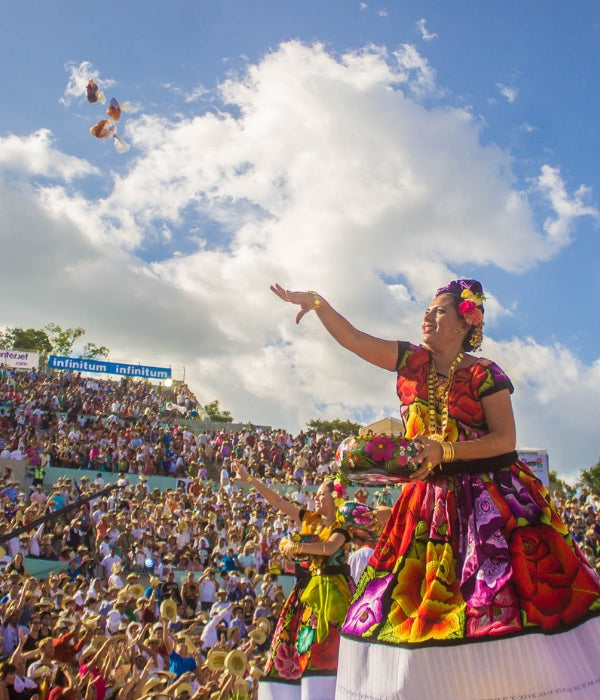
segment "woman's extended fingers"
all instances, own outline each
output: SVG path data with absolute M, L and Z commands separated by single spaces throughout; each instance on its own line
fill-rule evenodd
M 314 308 L 314 297 L 312 293 L 308 292 L 302 292 L 286 290 L 278 284 L 270 285 L 271 292 L 272 291 L 281 299 L 286 302 L 302 306 L 296 317 L 296 323 L 298 324 L 303 317 Z
M 272 291 L 280 298 L 284 301 L 294 303 L 299 303 L 293 301 L 291 297 L 293 293 L 285 289 L 278 284 L 270 285 L 271 292 Z

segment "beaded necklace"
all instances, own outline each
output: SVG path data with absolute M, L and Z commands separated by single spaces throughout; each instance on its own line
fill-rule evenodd
M 439 381 L 434 359 L 430 356 L 430 363 L 427 381 L 428 393 L 429 427 L 430 433 L 428 437 L 441 442 L 444 441 L 449 419 L 449 394 L 456 369 L 464 357 L 464 352 L 461 350 L 452 362 L 449 368 L 447 378 L 441 384 Z M 438 422 L 438 411 L 442 420 Z

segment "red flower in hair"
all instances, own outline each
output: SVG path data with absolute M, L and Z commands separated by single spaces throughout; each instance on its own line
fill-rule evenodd
M 463 317 L 467 323 L 475 326 L 480 325 L 483 320 L 483 314 L 474 301 L 470 300 L 464 300 L 458 304 L 458 314 Z
M 464 300 L 459 303 L 458 307 L 458 311 L 459 315 L 464 316 L 472 311 L 477 308 L 475 302 L 470 300 Z

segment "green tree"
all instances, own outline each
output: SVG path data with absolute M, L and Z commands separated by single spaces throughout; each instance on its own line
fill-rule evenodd
M 54 323 L 50 323 L 45 326 L 44 330 L 48 333 L 48 336 L 52 345 L 52 352 L 57 355 L 68 356 L 71 352 L 74 344 L 77 339 L 84 335 L 86 331 L 82 327 L 64 329 L 60 326 Z
M 556 490 L 564 500 L 570 499 L 575 495 L 576 488 L 559 478 L 557 472 L 554 470 L 550 470 L 549 473 L 550 493 L 553 494 Z
M 26 350 L 38 352 L 43 355 L 47 355 L 52 349 L 52 344 L 46 332 L 41 329 L 35 329 L 7 328 L 4 332 L 0 333 L 0 346 L 5 349 Z
M 339 433 L 345 435 L 358 434 L 359 429 L 363 426 L 350 420 L 332 419 L 334 420 L 313 419 L 307 422 L 307 426 L 308 430 L 329 433 Z
M 64 329 L 55 323 L 50 323 L 41 329 L 7 328 L 0 332 L 0 347 L 5 349 L 26 350 L 39 352 L 41 366 L 45 365 L 50 354 L 66 356 L 72 353 L 74 343 L 87 332 L 81 327 Z M 108 348 L 90 342 L 85 345 L 80 357 L 94 359 L 102 357 L 107 358 L 110 352 Z
M 219 400 L 215 400 L 203 406 L 205 411 L 211 420 L 218 422 L 228 423 L 233 422 L 233 418 L 230 412 L 226 410 L 222 410 L 219 405 Z
M 108 358 L 110 353 L 109 349 L 104 346 L 98 346 L 94 343 L 88 342 L 84 347 L 81 356 L 81 358 L 89 359 Z
M 579 485 L 595 491 L 596 493 L 600 493 L 600 461 L 594 466 L 580 471 Z

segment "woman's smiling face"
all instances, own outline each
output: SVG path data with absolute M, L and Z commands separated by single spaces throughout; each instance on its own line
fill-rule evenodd
M 329 513 L 334 507 L 334 503 L 333 494 L 326 484 L 322 484 L 317 491 L 314 497 L 316 511 L 320 513 Z
M 467 330 L 465 322 L 459 315 L 451 295 L 443 294 L 434 299 L 425 311 L 421 328 L 424 342 L 428 347 L 442 348 L 456 343 L 458 334 L 463 337 Z

